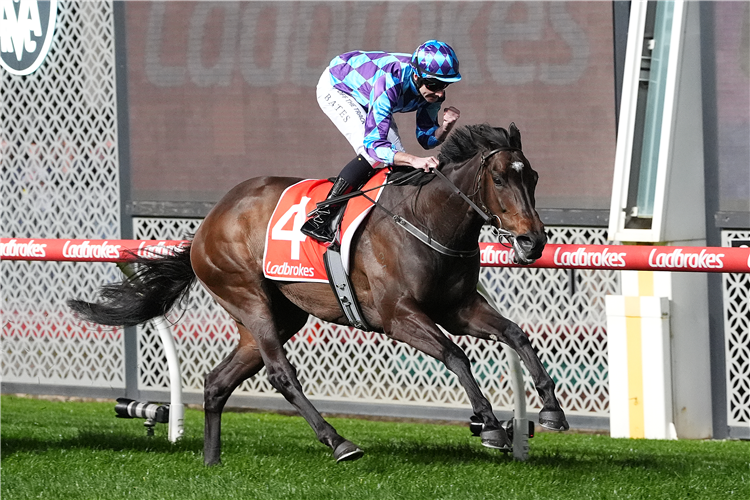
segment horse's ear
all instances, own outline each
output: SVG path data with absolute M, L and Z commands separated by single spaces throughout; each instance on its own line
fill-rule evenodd
M 509 137 L 511 146 L 518 149 L 522 149 L 521 136 L 520 132 L 514 122 L 512 122 L 509 127 Z

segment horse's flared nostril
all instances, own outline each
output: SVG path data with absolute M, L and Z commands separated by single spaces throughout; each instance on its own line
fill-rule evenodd
M 534 239 L 527 235 L 521 235 L 516 238 L 517 244 L 520 249 L 526 254 L 530 253 L 534 249 L 535 245 L 535 239 Z
M 541 257 L 547 239 L 546 234 L 542 233 L 538 236 L 528 234 L 520 235 L 515 238 L 515 244 L 514 244 L 517 262 L 523 264 L 529 264 Z

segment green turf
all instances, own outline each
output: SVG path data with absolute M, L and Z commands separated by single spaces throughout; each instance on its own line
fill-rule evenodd
M 355 462 L 335 464 L 328 449 L 316 441 L 312 431 L 301 418 L 259 413 L 229 413 L 224 416 L 223 465 L 209 468 L 202 465 L 202 412 L 188 409 L 185 422 L 186 438 L 174 446 L 166 440 L 166 425 L 158 425 L 155 438 L 147 438 L 141 420 L 114 419 L 113 403 L 54 402 L 5 396 L 1 398 L 1 496 L 3 500 L 36 498 L 63 499 L 171 498 L 184 499 L 458 499 L 681 499 L 750 499 L 750 442 L 729 441 L 674 441 L 616 440 L 596 435 L 541 433 L 531 440 L 531 456 L 527 462 L 515 462 L 506 454 L 483 448 L 467 427 L 380 422 L 351 419 L 329 419 L 339 432 L 365 449 L 365 457 Z

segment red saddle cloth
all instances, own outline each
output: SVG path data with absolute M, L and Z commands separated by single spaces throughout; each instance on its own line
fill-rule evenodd
M 301 233 L 300 229 L 306 220 L 306 214 L 315 208 L 316 203 L 325 199 L 333 185 L 330 181 L 310 179 L 295 184 L 287 188 L 282 194 L 267 227 L 266 242 L 264 254 L 264 275 L 268 278 L 276 280 L 314 282 L 328 282 L 323 259 L 327 246 Z M 344 268 L 348 273 L 351 241 L 356 230 L 374 205 L 362 195 L 349 199 L 341 225 L 341 254 Z M 382 192 L 388 169 L 379 170 L 364 186 L 363 190 L 379 186 L 380 188 L 366 193 L 369 197 L 377 200 Z

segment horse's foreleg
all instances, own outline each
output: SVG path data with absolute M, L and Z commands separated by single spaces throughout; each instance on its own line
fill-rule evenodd
M 504 317 L 491 307 L 482 296 L 477 293 L 475 299 L 470 306 L 463 309 L 458 314 L 448 319 L 444 325 L 450 332 L 459 335 L 468 335 L 487 340 L 503 342 L 516 351 L 524 363 L 532 378 L 543 405 L 539 415 L 539 422 L 543 427 L 554 430 L 567 430 L 569 426 L 564 413 L 555 394 L 555 383 L 547 372 L 525 333 L 518 325 Z
M 417 307 L 409 301 L 402 301 L 394 310 L 392 319 L 386 324 L 386 332 L 390 337 L 408 344 L 426 354 L 444 363 L 447 368 L 456 375 L 460 383 L 466 392 L 472 406 L 474 413 L 482 419 L 484 426 L 481 433 L 482 443 L 487 447 L 503 449 L 509 449 L 511 444 L 504 430 L 492 410 L 491 404 L 484 395 L 471 372 L 470 361 L 462 349 L 442 333 L 435 323 Z

